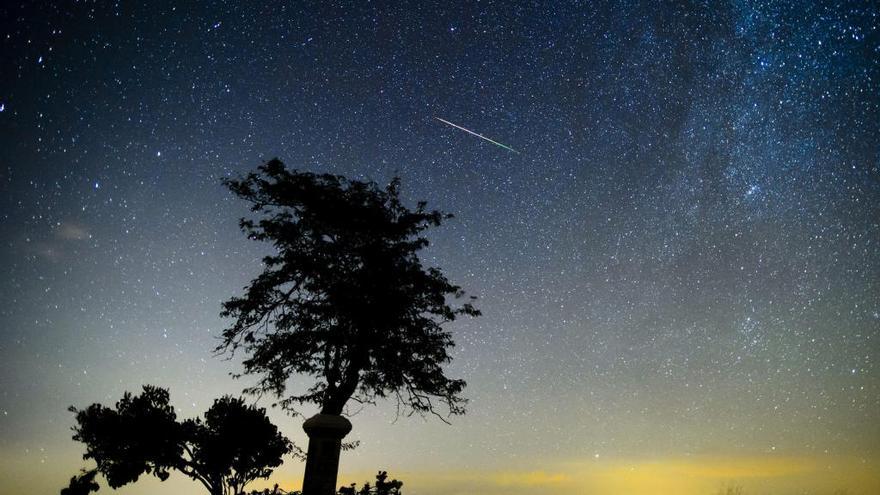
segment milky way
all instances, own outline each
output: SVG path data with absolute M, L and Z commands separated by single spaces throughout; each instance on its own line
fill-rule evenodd
M 197 416 L 220 394 L 238 394 L 247 383 L 229 378 L 240 366 L 211 355 L 221 328 L 220 305 L 256 275 L 268 247 L 246 240 L 236 222 L 248 209 L 219 183 L 276 156 L 292 167 L 384 182 L 399 174 L 407 202 L 425 201 L 456 216 L 433 234 L 424 258 L 477 297 L 484 316 L 452 326 L 457 345 L 449 375 L 467 379 L 468 413 L 450 426 L 417 418 L 395 419 L 393 403 L 365 409 L 351 419 L 361 447 L 342 456 L 342 475 L 360 479 L 379 468 L 401 474 L 412 494 L 448 494 L 455 485 L 490 493 L 625 493 L 653 493 L 635 478 L 614 488 L 601 480 L 672 472 L 704 473 L 666 493 L 702 493 L 728 482 L 743 483 L 755 493 L 825 493 L 840 487 L 860 494 L 880 487 L 880 415 L 880 8 L 864 3 L 709 2 L 685 5 L 592 2 L 543 4 L 415 2 L 408 7 L 369 4 L 212 2 L 154 2 L 12 4 L 1 7 L 0 138 L 0 492 L 52 493 L 84 463 L 70 433 L 69 404 L 109 403 L 146 382 L 169 387 L 180 416 Z M 437 123 L 435 114 L 528 153 L 515 154 Z M 300 419 L 271 414 L 289 437 L 304 445 Z M 296 486 L 303 465 L 290 459 L 276 475 L 285 485 Z M 164 486 L 174 493 L 200 493 L 197 484 L 174 479 Z M 149 479 L 123 493 L 153 493 L 161 487 Z

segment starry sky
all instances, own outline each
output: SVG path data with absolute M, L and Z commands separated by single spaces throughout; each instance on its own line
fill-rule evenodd
M 340 482 L 363 481 L 381 467 L 402 480 L 411 495 L 556 493 L 708 495 L 733 482 L 752 494 L 880 494 L 880 8 L 868 2 L 441 2 L 79 2 L 4 2 L 0 17 L 0 493 L 54 493 L 82 466 L 82 447 L 71 440 L 69 405 L 108 404 L 145 383 L 167 386 L 181 417 L 200 415 L 220 394 L 238 394 L 249 382 L 228 377 L 241 366 L 211 355 L 221 328 L 220 305 L 259 273 L 266 247 L 245 239 L 236 222 L 248 209 L 219 183 L 275 157 L 299 169 L 385 183 L 399 174 L 408 204 L 421 200 L 457 216 L 435 232 L 423 257 L 477 297 L 484 316 L 450 325 L 457 345 L 448 375 L 467 379 L 468 414 L 448 426 L 438 421 L 395 417 L 393 403 L 351 412 L 357 449 L 343 454 Z M 178 476 L 162 485 L 149 478 L 118 492 L 202 494 L 199 484 Z M 272 480 L 296 489 L 304 464 L 290 458 Z M 305 447 L 300 419 L 270 412 L 285 434 Z M 517 149 L 519 155 L 435 120 L 437 116 Z

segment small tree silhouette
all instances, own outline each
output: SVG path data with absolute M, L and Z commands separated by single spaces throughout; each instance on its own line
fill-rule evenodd
M 134 396 L 127 391 L 113 409 L 95 403 L 84 410 L 70 409 L 77 416 L 73 439 L 86 444 L 84 459 L 94 459 L 97 468 L 71 480 L 67 495 L 85 494 L 83 485 L 97 491 L 94 479 L 96 473 L 101 473 L 113 489 L 136 481 L 143 474 L 152 474 L 164 482 L 173 469 L 201 483 L 213 495 L 233 495 L 242 492 L 248 483 L 259 478 L 267 478 L 282 461 L 282 456 L 290 452 L 293 446 L 268 419 L 264 409 L 245 404 L 241 398 L 224 397 L 216 400 L 205 414 L 205 420 L 195 419 L 178 422 L 166 389 L 147 385 L 141 395 Z

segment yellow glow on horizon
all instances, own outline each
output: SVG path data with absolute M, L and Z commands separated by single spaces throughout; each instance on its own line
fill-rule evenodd
M 503 472 L 494 474 L 492 480 L 496 484 L 502 486 L 528 486 L 532 487 L 536 486 L 555 485 L 564 484 L 571 481 L 570 475 L 562 473 L 550 473 L 543 471 L 533 471 L 529 472 Z
M 528 463 L 493 469 L 474 468 L 405 470 L 395 468 L 394 463 L 376 467 L 388 470 L 390 476 L 403 481 L 405 495 L 717 495 L 724 486 L 740 485 L 744 495 L 833 495 L 844 492 L 850 495 L 880 495 L 880 457 L 786 456 L 761 456 L 732 456 L 623 459 L 599 459 L 589 458 L 551 461 L 533 460 Z M 33 460 L 0 453 L 0 477 L 3 481 L 1 493 L 23 493 L 37 482 L 36 472 L 27 472 L 26 467 Z M 149 476 L 117 491 L 121 495 L 146 495 L 159 492 L 192 495 L 206 493 L 199 484 L 175 473 L 169 481 L 162 483 Z M 276 483 L 286 490 L 300 489 L 303 463 L 289 462 L 268 480 L 253 483 L 248 489 L 270 487 Z M 81 464 L 75 459 L 75 464 L 55 466 L 48 464 L 41 475 L 52 477 L 51 485 L 61 488 Z M 338 485 L 374 481 L 376 471 L 346 471 L 344 459 Z M 65 454 L 62 458 L 75 458 Z
M 390 476 L 404 480 L 405 492 L 420 495 L 463 495 L 471 492 L 492 495 L 536 494 L 607 495 L 715 495 L 725 486 L 740 485 L 745 495 L 773 493 L 778 495 L 797 494 L 830 495 L 841 490 L 853 495 L 869 495 L 880 493 L 880 462 L 876 459 L 848 457 L 800 457 L 758 456 L 718 457 L 669 458 L 668 459 L 606 460 L 589 459 L 546 463 L 535 461 L 534 465 L 545 464 L 541 469 L 503 469 L 488 471 L 469 470 L 423 471 L 389 471 Z M 376 473 L 344 473 L 339 484 L 371 480 Z

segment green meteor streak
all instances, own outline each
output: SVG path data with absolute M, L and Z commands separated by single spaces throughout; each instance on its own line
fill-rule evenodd
M 473 135 L 490 142 L 498 146 L 520 155 L 520 152 L 508 146 L 493 140 L 487 137 L 445 120 L 438 117 L 433 117 L 437 120 Z

